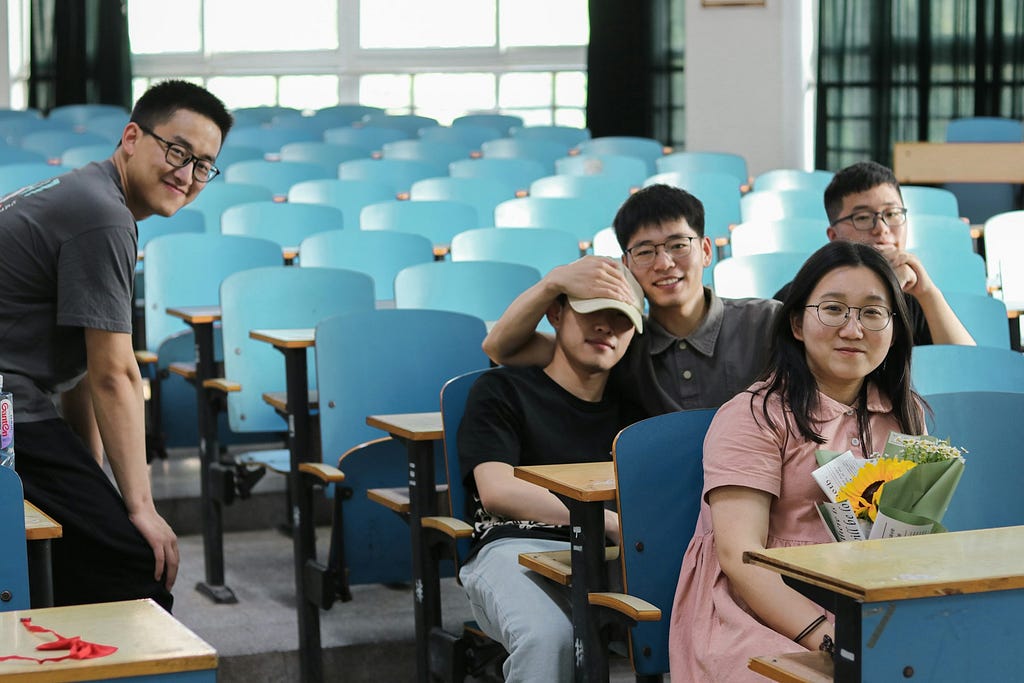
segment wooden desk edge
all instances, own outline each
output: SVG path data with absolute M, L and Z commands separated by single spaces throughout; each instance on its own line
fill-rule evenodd
M 834 676 L 834 667 L 831 660 L 825 652 L 809 652 L 789 653 L 781 655 L 755 657 L 750 660 L 748 666 L 750 670 L 781 683 L 832 683 Z
M 26 500 L 24 503 L 26 522 L 26 539 L 32 541 L 58 538 L 62 537 L 62 526 L 33 504 Z M 37 518 L 38 522 L 29 523 L 31 518 Z
M 613 500 L 616 494 L 614 482 L 614 469 L 610 470 L 613 483 L 611 487 L 598 489 L 592 489 L 580 488 L 559 480 L 554 479 L 533 469 L 534 466 L 519 466 L 514 469 L 514 476 L 528 482 L 578 501 L 583 502 L 602 502 Z M 612 466 L 611 461 L 607 465 Z
M 221 312 L 219 306 L 196 306 L 194 307 L 171 307 L 166 309 L 166 313 L 174 317 L 177 317 L 190 324 L 199 324 L 216 322 L 220 320 L 221 316 Z
M 291 339 L 281 336 L 274 330 L 268 330 L 259 329 L 250 331 L 249 337 L 255 340 L 265 342 L 279 348 L 308 348 L 315 345 L 315 339 Z
M 443 431 L 440 412 L 397 414 L 387 415 L 368 415 L 365 420 L 367 425 L 384 431 L 394 436 L 413 441 L 426 441 L 439 440 L 443 438 Z M 431 427 L 425 428 L 419 426 L 425 423 L 430 423 Z

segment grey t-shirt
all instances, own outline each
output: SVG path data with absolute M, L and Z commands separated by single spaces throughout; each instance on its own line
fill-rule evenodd
M 51 396 L 74 386 L 86 370 L 84 328 L 130 333 L 132 329 L 132 288 L 137 249 L 136 223 L 126 204 L 118 173 L 109 159 L 16 191 L 0 200 L 0 372 L 4 377 L 4 388 L 14 393 L 16 422 L 30 422 L 57 417 Z

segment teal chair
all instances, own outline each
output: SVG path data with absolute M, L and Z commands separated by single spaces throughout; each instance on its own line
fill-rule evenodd
M 254 147 L 260 150 L 266 155 L 276 155 L 285 144 L 304 141 L 318 141 L 322 139 L 322 133 L 315 131 L 293 128 L 274 127 L 262 126 L 236 126 L 229 132 L 229 138 L 233 144 Z
M 60 164 L 67 167 L 75 168 L 79 168 L 95 161 L 102 161 L 111 157 L 115 148 L 109 143 L 104 143 L 94 144 L 72 147 L 64 151 L 60 158 Z
M 215 165 L 222 171 L 234 164 L 242 161 L 261 160 L 265 159 L 265 154 L 260 148 L 248 145 L 237 144 L 229 137 L 227 141 L 222 147 L 216 158 Z
M 395 196 L 408 194 L 413 183 L 426 178 L 445 175 L 443 164 L 435 164 L 417 160 L 401 159 L 358 159 L 342 163 L 339 167 L 337 176 L 342 179 L 372 181 L 387 185 Z
M 778 290 L 791 281 L 811 253 L 805 252 L 774 252 L 732 257 L 722 260 L 713 266 L 713 276 L 714 290 L 718 296 L 725 298 L 761 298 L 770 299 Z
M 951 291 L 944 293 L 944 297 L 958 318 L 974 339 L 978 346 L 987 346 L 1005 349 L 1010 348 L 1009 322 L 1006 305 L 1000 300 L 986 294 L 980 294 Z
M 437 141 L 422 139 L 411 139 L 391 142 L 385 144 L 382 149 L 382 156 L 385 160 L 390 159 L 404 159 L 418 161 L 436 166 L 441 164 L 438 169 L 438 175 L 444 175 L 449 163 L 456 160 L 469 158 L 474 149 L 472 146 L 462 143 Z
M 395 279 L 395 304 L 397 309 L 434 309 L 467 314 L 489 322 L 496 321 L 517 296 L 540 280 L 540 274 L 536 268 L 512 263 L 476 261 L 437 261 L 408 267 L 399 272 Z
M 299 110 L 289 107 L 273 105 L 260 105 L 256 106 L 237 108 L 232 110 L 231 113 L 235 121 L 235 126 L 239 128 L 252 126 L 269 125 L 277 117 L 287 115 L 302 115 Z
M 987 289 L 984 258 L 973 252 L 958 252 L 946 251 L 941 244 L 932 244 L 927 247 L 919 246 L 914 252 L 919 258 L 931 278 L 944 293 L 957 291 L 978 294 L 985 294 Z
M 529 192 L 530 197 L 578 197 L 592 199 L 603 204 L 620 204 L 628 198 L 634 186 L 628 181 L 620 177 L 600 175 L 553 175 L 537 179 L 530 185 Z
M 340 209 L 344 216 L 344 224 L 355 228 L 359 227 L 360 213 L 364 207 L 374 203 L 393 200 L 396 194 L 389 185 L 375 181 L 330 178 L 305 181 L 293 185 L 289 191 L 287 199 L 289 203 L 301 203 L 325 205 Z
M 185 207 L 169 217 L 154 215 L 137 222 L 138 238 L 138 248 L 142 252 L 150 240 L 165 235 L 183 233 L 206 233 L 205 218 L 203 213 L 193 208 Z
M 474 114 L 468 114 L 457 117 L 452 121 L 452 127 L 473 126 L 482 126 L 496 129 L 500 132 L 502 136 L 508 136 L 512 128 L 522 126 L 524 122 L 522 118 L 514 115 L 487 113 L 476 113 Z
M 124 130 L 130 120 L 128 112 L 116 112 L 111 114 L 106 114 L 90 118 L 79 126 L 76 126 L 76 130 L 98 135 L 106 140 L 110 144 L 115 145 L 119 143 L 123 135 Z
M 968 217 L 972 224 L 981 224 L 994 215 L 1019 208 L 1015 197 L 1020 187 L 1007 183 L 949 183 L 944 186 L 956 195 L 959 205 L 961 215 Z M 1024 122 L 1018 119 L 991 117 L 968 117 L 949 121 L 946 130 L 946 142 L 958 142 L 979 143 L 1002 142 L 1019 143 L 1024 141 Z
M 638 188 L 643 186 L 645 181 L 649 175 L 646 163 L 642 159 L 620 155 L 581 155 L 564 156 L 556 161 L 556 173 L 564 175 L 593 175 L 616 178 L 625 183 L 631 188 Z
M 959 219 L 961 215 L 958 201 L 956 195 L 948 189 L 937 187 L 906 185 L 901 185 L 900 190 L 904 205 L 908 210 L 908 217 L 911 222 L 921 215 L 927 215 L 947 217 Z
M 335 128 L 329 128 L 323 132 L 323 140 L 328 143 L 354 146 L 364 149 L 369 154 L 379 151 L 386 143 L 399 140 L 412 138 L 416 135 L 396 128 L 386 128 L 374 126 L 363 126 L 359 127 L 347 126 L 342 126 Z
M 521 126 L 513 128 L 510 132 L 510 137 L 523 140 L 546 140 L 566 145 L 572 148 L 591 138 L 590 129 L 566 126 L 548 125 L 536 125 L 534 126 Z
M 429 239 L 434 246 L 447 246 L 454 235 L 469 229 L 480 227 L 477 211 L 473 206 L 461 202 L 444 200 L 400 201 L 393 200 L 367 205 L 361 212 L 359 224 L 362 230 L 388 230 L 421 235 Z
M 6 597 L 0 602 L 0 612 L 30 609 L 30 597 L 28 575 L 23 486 L 15 470 L 7 467 L 0 467 L 0 593 Z
M 700 199 L 705 208 L 705 234 L 712 238 L 725 237 L 730 234 L 730 226 L 741 223 L 741 191 L 735 177 L 731 174 L 713 171 L 702 172 L 690 171 L 671 171 L 653 175 L 645 181 L 644 186 L 660 183 L 683 189 Z
M 263 201 L 271 201 L 274 196 L 272 191 L 268 188 L 260 185 L 220 182 L 215 180 L 204 187 L 198 197 L 188 207 L 204 214 L 206 232 L 213 234 L 221 234 L 221 217 L 224 211 L 231 206 L 244 203 Z
M 773 169 L 760 174 L 754 179 L 753 191 L 772 190 L 788 190 L 792 189 L 809 190 L 822 195 L 834 176 L 832 171 L 817 170 L 807 171 L 799 169 Z
M 1007 349 L 982 346 L 929 345 L 914 347 L 911 368 L 914 389 L 921 395 L 968 391 L 1024 392 L 1024 354 Z
M 782 221 L 753 221 L 741 223 L 735 226 L 730 235 L 731 256 L 736 257 L 777 252 L 797 252 L 810 254 L 828 242 L 825 227 L 821 222 L 813 219 L 791 219 Z
M 320 232 L 343 229 L 343 213 L 335 207 L 316 204 L 264 202 L 256 202 L 237 205 L 226 209 L 222 217 L 221 229 L 223 234 L 257 238 L 274 242 L 282 248 L 296 248 L 305 238 Z
M 668 642 L 670 618 L 682 560 L 689 539 L 693 536 L 700 509 L 703 484 L 703 447 L 704 437 L 716 411 L 708 409 L 675 412 L 643 420 L 623 429 L 616 438 L 613 449 L 621 539 L 621 560 L 624 585 L 629 595 L 646 601 L 660 608 L 663 617 L 658 621 L 636 623 L 629 631 L 630 657 L 638 680 L 658 680 L 669 671 Z M 652 482 L 672 482 L 672 485 L 652 485 Z
M 572 233 L 582 242 L 589 242 L 597 231 L 610 225 L 618 208 L 624 200 L 616 196 L 597 201 L 593 198 L 569 197 L 526 197 L 513 199 L 500 203 L 495 210 L 495 226 L 513 228 L 548 228 L 564 230 Z
M 484 159 L 500 159 L 505 158 L 528 159 L 540 163 L 544 170 L 544 175 L 552 175 L 555 171 L 555 162 L 559 159 L 568 155 L 570 149 L 570 145 L 549 140 L 510 138 L 504 138 L 496 140 L 491 140 L 481 144 L 481 151 Z
M 50 130 L 26 134 L 19 143 L 22 148 L 42 153 L 49 160 L 59 160 L 66 150 L 71 148 L 89 145 L 106 145 L 108 150 L 108 157 L 112 151 L 109 141 L 99 135 L 69 131 L 54 131 Z
M 0 119 L 0 140 L 11 146 L 20 146 L 20 140 L 27 134 L 44 131 L 62 131 L 66 132 L 73 131 L 73 127 L 67 123 L 40 118 L 29 117 Z
M 234 163 L 225 170 L 225 178 L 228 183 L 240 183 L 254 185 L 261 185 L 269 189 L 276 198 L 285 198 L 290 188 L 297 183 L 312 179 L 336 177 L 336 173 L 332 173 L 323 168 L 320 164 L 301 162 L 254 160 Z
M 4 165 L 24 163 L 44 164 L 47 163 L 47 156 L 43 153 L 18 147 L 14 147 L 6 145 L 0 145 L 0 166 Z
M 419 133 L 419 139 L 428 142 L 438 142 L 457 145 L 472 150 L 478 150 L 485 141 L 502 138 L 503 134 L 498 128 L 479 125 L 464 124 L 457 126 L 434 126 L 421 129 Z
M 686 151 L 671 153 L 657 159 L 655 163 L 657 172 L 661 173 L 675 171 L 700 172 L 715 172 L 728 173 L 736 179 L 739 185 L 746 185 L 749 181 L 748 167 L 745 158 L 736 154 L 721 152 L 693 152 Z
M 522 158 L 483 158 L 456 161 L 449 164 L 449 175 L 454 178 L 488 178 L 498 180 L 512 188 L 514 192 L 526 192 L 533 181 L 548 174 L 543 163 L 532 159 Z
M 301 267 L 341 268 L 365 273 L 373 279 L 377 302 L 393 305 L 395 276 L 403 269 L 412 265 L 433 262 L 433 244 L 425 237 L 416 234 L 394 231 L 369 231 L 350 229 L 323 232 L 310 236 L 299 244 L 300 262 Z
M 346 126 L 362 121 L 364 116 L 384 112 L 381 108 L 367 105 L 355 104 L 339 104 L 318 109 L 314 113 L 313 117 L 332 123 L 328 128 Z
M 967 449 L 966 466 L 942 523 L 950 531 L 1024 525 L 1024 499 L 1018 494 L 1024 486 L 1024 474 L 1019 466 L 1019 443 L 1015 430 L 1010 428 L 1024 413 L 1024 393 L 1017 392 L 1009 393 L 963 389 L 951 393 L 929 394 L 925 398 L 934 414 L 927 420 L 929 433 L 944 439 L 948 438 L 951 444 Z
M 416 137 L 421 128 L 441 125 L 436 119 L 430 117 L 412 114 L 390 114 L 378 112 L 371 112 L 363 117 L 363 122 L 369 126 L 373 126 L 398 129 L 404 132 L 410 137 Z
M 25 163 L 14 163 L 0 166 L 0 197 L 27 186 L 50 179 L 75 169 L 64 166 L 58 166 L 37 162 L 29 162 Z
M 658 140 L 651 138 L 635 136 L 602 136 L 581 141 L 576 148 L 580 154 L 597 155 L 617 155 L 630 156 L 644 160 L 651 175 L 657 171 L 656 163 L 665 153 L 665 146 Z
M 945 215 L 923 215 L 908 213 L 906 249 L 912 251 L 946 250 L 954 254 L 969 254 L 974 253 L 974 245 L 970 227 L 957 217 Z
M 743 195 L 740 201 L 740 212 L 742 221 L 760 220 L 775 221 L 797 218 L 808 218 L 818 220 L 826 227 L 829 223 L 828 217 L 825 211 L 821 193 L 808 190 L 779 190 L 777 191 L 754 191 Z
M 124 107 L 117 105 L 92 103 L 55 106 L 49 111 L 48 116 L 49 121 L 59 122 L 69 126 L 83 126 L 93 119 L 103 116 L 119 116 L 127 119 L 128 113 Z
M 455 177 L 445 176 L 420 180 L 413 183 L 409 194 L 412 201 L 429 200 L 447 200 L 456 201 L 472 205 L 477 210 L 479 227 L 493 225 L 495 207 L 502 202 L 515 197 L 516 189 L 513 184 L 496 178 L 484 177 Z
M 543 276 L 553 268 L 577 260 L 580 255 L 579 244 L 575 235 L 561 230 L 539 228 L 524 230 L 493 228 L 480 228 L 459 233 L 452 238 L 450 250 L 451 261 L 496 261 L 522 264 L 533 267 Z

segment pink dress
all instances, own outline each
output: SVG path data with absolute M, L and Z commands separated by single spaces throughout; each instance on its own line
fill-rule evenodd
M 744 391 L 722 406 L 714 418 L 704 441 L 704 497 L 694 536 L 684 556 L 672 611 L 669 638 L 671 678 L 674 683 L 763 681 L 767 680 L 746 668 L 750 657 L 802 651 L 806 649 L 761 623 L 730 590 L 729 581 L 719 565 L 707 492 L 723 485 L 736 485 L 766 491 L 774 497 L 770 512 L 767 547 L 776 547 L 828 542 L 829 538 L 812 504 L 826 500 L 810 473 L 816 468 L 815 451 L 821 449 L 840 451 L 851 450 L 857 456 L 863 455 L 855 411 L 819 393 L 820 408 L 812 427 L 827 440 L 821 444 L 801 438 L 787 409 L 791 433 L 785 434 L 782 405 L 776 394 L 768 401 L 769 412 L 779 429 L 769 429 L 762 414 L 763 398 Z M 891 411 L 891 405 L 872 385 L 867 394 L 873 445 L 867 452 L 882 451 L 889 432 L 900 428 Z

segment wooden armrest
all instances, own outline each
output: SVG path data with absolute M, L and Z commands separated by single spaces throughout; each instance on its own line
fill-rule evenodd
M 169 371 L 173 373 L 181 376 L 188 380 L 193 380 L 196 374 L 195 363 L 193 362 L 174 362 L 169 365 Z
M 728 245 L 730 241 L 730 237 L 717 237 L 713 240 L 716 247 L 723 247 Z
M 774 656 L 764 656 L 752 658 L 748 665 L 749 669 L 772 680 L 784 683 L 831 683 L 834 679 L 834 668 L 832 660 L 827 653 L 818 651 L 790 653 Z
M 586 253 L 588 249 L 592 246 L 592 241 L 586 240 L 580 240 L 578 244 L 581 255 L 582 254 Z
M 287 412 L 287 394 L 284 390 L 277 392 L 265 392 L 262 396 L 264 402 L 281 412 Z M 307 399 L 310 410 L 314 410 L 318 409 L 318 390 L 310 390 Z
M 154 352 L 145 350 L 137 350 L 134 352 L 136 360 L 139 364 L 155 364 L 158 360 L 158 354 Z
M 434 516 L 430 517 L 425 517 L 421 519 L 421 526 L 425 528 L 430 528 L 440 531 L 453 538 L 468 538 L 472 536 L 473 531 L 473 527 L 462 520 L 453 517 Z
M 330 465 L 323 463 L 307 462 L 299 463 L 299 471 L 316 477 L 325 483 L 336 483 L 344 481 L 345 477 L 344 473 L 340 470 Z
M 152 389 L 149 377 L 143 377 L 142 380 L 142 386 L 144 401 L 148 401 L 151 400 L 152 394 Z
M 203 384 L 204 388 L 214 389 L 225 393 L 238 392 L 242 390 L 242 385 L 225 378 L 211 378 L 204 381 Z
M 571 584 L 571 552 L 568 550 L 531 553 L 520 553 L 519 558 L 519 564 L 526 567 L 559 584 L 567 586 Z M 605 561 L 613 561 L 619 558 L 619 546 L 610 546 L 605 548 Z
M 661 610 L 652 604 L 635 596 L 621 593 L 602 592 L 588 593 L 588 604 L 612 609 L 628 617 L 634 621 L 657 621 L 661 619 Z
M 367 490 L 367 496 L 370 500 L 379 504 L 399 514 L 408 514 L 410 510 L 410 504 L 407 487 L 395 487 L 393 488 L 376 488 Z

